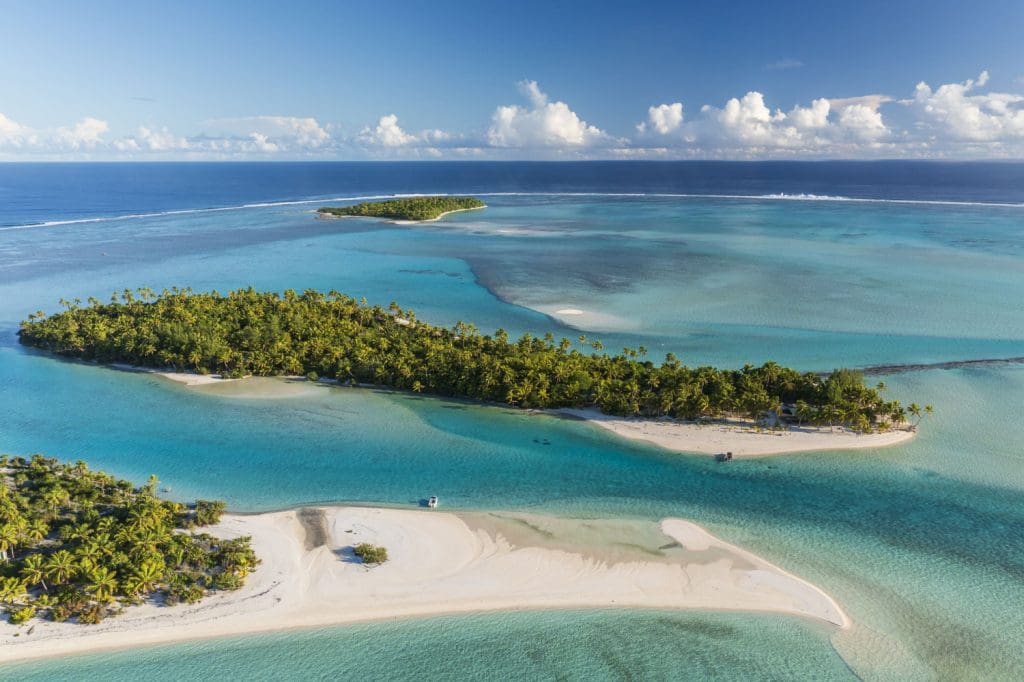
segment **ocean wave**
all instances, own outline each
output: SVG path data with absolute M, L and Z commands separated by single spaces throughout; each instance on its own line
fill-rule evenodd
M 0 231 L 4 231 L 56 227 L 70 225 L 122 221 L 180 215 L 199 214 L 285 206 L 321 204 L 336 201 L 361 201 L 404 198 L 416 196 L 428 196 L 423 194 L 404 194 L 372 195 L 344 197 L 333 197 L 285 201 L 250 203 L 232 206 L 170 210 L 154 212 L 49 221 L 2 226 Z
M 472 192 L 473 196 L 572 197 L 715 199 L 720 200 L 755 201 L 845 202 L 854 203 L 1005 208 L 1024 208 L 1024 203 L 990 202 L 950 200 L 889 199 L 806 193 L 775 193 L 752 195 L 738 194 L 640 192 Z M 312 205 L 335 201 L 366 201 L 403 198 L 419 196 L 450 196 L 451 193 L 426 192 L 422 193 L 401 193 L 322 198 L 267 202 L 257 202 L 231 206 L 172 210 L 154 212 L 49 221 L 0 226 L 1 231 L 59 227 L 68 225 L 123 221 L 180 215 L 197 214 L 288 206 Z
M 822 195 L 810 193 L 731 194 L 699 193 L 666 193 L 662 192 L 640 193 L 595 192 L 477 192 L 473 196 L 541 196 L 651 198 L 717 199 L 759 201 L 776 201 L 839 202 L 920 205 L 1008 208 L 1024 208 L 1024 203 L 967 201 L 959 200 L 890 199 L 865 197 L 854 197 L 838 195 Z

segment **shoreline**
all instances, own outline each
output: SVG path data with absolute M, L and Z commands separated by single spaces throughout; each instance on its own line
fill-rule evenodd
M 731 451 L 736 459 L 808 452 L 855 450 L 887 447 L 907 442 L 916 437 L 916 431 L 897 429 L 878 433 L 860 434 L 841 427 L 790 426 L 784 431 L 756 430 L 750 421 L 726 419 L 700 424 L 669 419 L 628 418 L 605 414 L 594 408 L 558 408 L 547 410 L 532 410 L 528 412 L 583 421 L 628 440 L 641 442 L 681 454 L 715 455 Z M 108 365 L 116 370 L 152 374 L 188 387 L 200 387 L 247 380 L 309 381 L 304 377 L 299 376 L 223 378 L 218 375 L 199 375 L 194 373 L 166 371 L 123 364 Z M 335 381 L 322 379 L 314 383 L 346 388 Z M 395 390 L 376 386 L 356 386 L 368 390 Z M 288 397 L 292 392 L 282 389 L 279 397 Z M 508 406 L 497 405 L 505 409 L 515 409 Z M 473 404 L 486 405 L 475 400 Z
M 0 627 L 0 662 L 21 661 L 208 638 L 402 618 L 522 610 L 609 608 L 656 608 L 775 613 L 812 619 L 846 629 L 852 624 L 839 605 L 821 589 L 747 551 L 718 539 L 696 524 L 674 517 L 654 522 L 566 519 L 541 515 L 505 513 L 452 513 L 426 510 L 325 506 L 249 515 L 227 514 L 218 525 L 203 530 L 222 537 L 249 535 L 262 562 L 239 591 L 215 593 L 197 604 L 163 607 L 149 602 L 94 626 L 39 621 L 22 628 Z M 366 567 L 352 555 L 351 546 L 362 541 L 387 546 L 391 559 L 378 567 Z M 634 550 L 622 540 L 641 544 Z
M 317 218 L 325 220 L 364 219 L 381 221 L 389 224 L 400 225 L 413 225 L 436 222 L 451 214 L 462 212 L 480 210 L 487 208 L 487 205 L 475 207 L 456 209 L 444 212 L 434 218 L 423 220 L 412 220 L 389 218 L 378 216 L 344 215 L 338 215 L 327 213 L 316 212 Z
M 841 427 L 790 426 L 783 431 L 757 430 L 751 421 L 724 419 L 702 424 L 673 420 L 668 418 L 654 419 L 619 417 L 602 413 L 595 409 L 560 408 L 546 413 L 584 421 L 629 440 L 647 443 L 675 452 L 715 455 L 731 451 L 736 459 L 816 451 L 854 450 L 886 447 L 910 441 L 916 436 L 916 431 L 900 429 L 868 434 L 857 433 Z

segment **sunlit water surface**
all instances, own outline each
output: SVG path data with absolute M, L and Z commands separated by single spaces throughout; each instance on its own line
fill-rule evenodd
M 406 228 L 370 221 L 316 221 L 303 204 L 2 231 L 0 239 L 0 449 L 72 458 L 138 481 L 154 472 L 175 498 L 219 497 L 236 509 L 259 510 L 330 501 L 409 505 L 436 491 L 451 509 L 518 509 L 567 515 L 657 519 L 670 515 L 690 518 L 816 583 L 838 599 L 857 624 L 849 632 L 766 616 L 613 612 L 531 613 L 446 618 L 198 643 L 19 667 L 28 679 L 185 679 L 220 670 L 250 678 L 275 678 L 294 670 L 309 678 L 363 670 L 403 679 L 416 675 L 540 678 L 788 678 L 927 678 L 937 676 L 1006 679 L 1023 677 L 1024 589 L 1024 367 L 1008 364 L 883 376 L 893 397 L 935 404 L 937 414 L 909 444 L 882 450 L 777 457 L 720 465 L 706 457 L 669 453 L 617 439 L 582 423 L 516 411 L 395 394 L 260 379 L 191 390 L 153 376 L 55 360 L 17 346 L 17 322 L 36 309 L 54 310 L 59 297 L 103 297 L 125 287 L 335 289 L 385 305 L 393 299 L 442 325 L 465 319 L 481 327 L 600 338 L 610 347 L 644 344 L 655 357 L 670 350 L 690 362 L 733 366 L 772 359 L 804 369 L 1022 356 L 1024 348 L 1024 208 L 684 198 L 494 196 L 485 212 L 461 214 L 431 226 Z

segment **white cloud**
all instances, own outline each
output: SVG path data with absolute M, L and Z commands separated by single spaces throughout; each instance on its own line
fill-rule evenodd
M 811 106 L 807 108 L 796 106 L 789 115 L 789 119 L 797 129 L 805 130 L 826 128 L 829 124 L 828 116 L 831 110 L 831 104 L 829 100 L 822 98 L 812 101 Z
M 721 110 L 706 104 L 701 110 L 712 125 L 708 127 L 710 134 L 744 145 L 788 146 L 797 141 L 798 134 L 794 127 L 783 124 L 787 116 L 779 110 L 773 112 L 766 106 L 762 92 L 751 91 L 741 98 L 730 98 Z
M 188 151 L 191 145 L 188 139 L 174 134 L 166 127 L 159 129 L 151 129 L 144 126 L 140 126 L 135 136 L 123 142 L 127 147 L 133 145 L 139 149 L 154 152 Z
M 637 131 L 643 134 L 649 127 L 659 134 L 666 135 L 678 129 L 684 120 L 683 103 L 677 102 L 670 104 L 665 104 L 649 107 L 648 112 L 648 121 L 637 125 Z
M 875 140 L 885 137 L 890 132 L 884 123 L 880 112 L 874 107 L 867 104 L 850 104 L 840 108 L 839 126 L 861 140 L 868 141 Z
M 260 116 L 252 120 L 263 128 L 251 132 L 250 135 L 262 135 L 266 137 L 285 141 L 289 147 L 298 147 L 308 149 L 317 149 L 329 142 L 331 135 L 313 117 Z
M 487 134 L 487 141 L 492 147 L 529 149 L 544 148 L 580 148 L 610 143 L 613 139 L 600 129 L 585 122 L 562 101 L 551 102 L 535 81 L 524 81 L 519 84 L 520 91 L 529 102 L 529 107 L 514 105 L 499 106 L 494 113 Z
M 280 151 L 280 147 L 277 143 L 270 141 L 267 135 L 257 132 L 250 133 L 250 141 L 249 146 L 252 151 L 259 153 L 274 153 Z
M 35 144 L 35 137 L 32 129 L 13 120 L 0 112 L 0 147 L 20 148 L 24 146 Z
M 363 145 L 379 146 L 390 148 L 401 147 L 416 143 L 419 139 L 414 135 L 408 134 L 399 126 L 397 114 L 391 114 L 380 117 L 376 127 L 372 129 L 366 126 L 360 133 L 358 139 Z
M 213 138 L 231 141 L 227 146 L 264 150 L 268 153 L 275 151 L 298 153 L 314 152 L 331 145 L 331 133 L 313 117 L 272 116 L 267 115 L 210 120 L 206 122 L 206 143 L 212 143 Z
M 1009 141 L 1024 138 L 1024 96 L 1007 93 L 991 92 L 984 94 L 968 94 L 986 85 L 990 76 L 987 71 L 982 71 L 978 78 L 962 82 L 941 85 L 934 91 L 923 81 L 916 86 L 913 100 L 908 101 L 919 111 L 925 124 L 955 140 L 979 142 L 994 142 Z
M 696 144 L 726 152 L 730 149 L 742 155 L 771 155 L 773 150 L 791 154 L 812 154 L 859 153 L 858 145 L 872 144 L 890 134 L 877 107 L 886 99 L 879 96 L 829 100 L 825 98 L 814 99 L 809 106 L 796 105 L 788 112 L 768 108 L 762 93 L 752 90 L 741 98 L 731 98 L 721 109 L 706 105 L 701 109 L 706 118 L 691 125 L 689 139 Z
M 55 139 L 58 144 L 72 150 L 91 149 L 101 143 L 101 136 L 110 130 L 107 122 L 92 117 L 88 117 L 70 127 L 59 127 L 55 132 Z
M 257 116 L 201 121 L 187 135 L 160 125 L 146 124 L 129 133 L 111 131 L 106 121 L 91 116 L 63 126 L 37 129 L 0 113 L 0 154 L 5 158 L 139 158 L 149 155 L 168 159 L 295 158 L 602 158 L 849 158 L 868 157 L 1019 158 L 1024 156 L 1024 94 L 985 91 L 990 79 L 984 70 L 977 78 L 933 87 L 921 81 L 899 108 L 891 97 L 879 93 L 843 98 L 819 97 L 800 104 L 777 106 L 756 89 L 716 106 L 686 106 L 681 100 L 649 106 L 632 139 L 617 138 L 583 120 L 569 105 L 548 96 L 534 80 L 518 83 L 524 103 L 498 106 L 487 124 L 473 132 L 455 133 L 438 129 L 404 130 L 395 112 L 380 117 L 376 123 L 347 134 L 312 117 Z
M 441 158 L 447 152 L 460 153 L 454 151 L 457 146 L 465 144 L 464 139 L 439 129 L 429 129 L 416 133 L 407 132 L 399 124 L 397 114 L 390 114 L 381 117 L 375 127 L 365 126 L 352 142 L 365 153 L 375 157 L 410 158 Z

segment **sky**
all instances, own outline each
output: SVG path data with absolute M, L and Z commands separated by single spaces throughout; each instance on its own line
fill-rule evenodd
M 0 160 L 589 159 L 760 159 L 877 158 L 1024 159 L 1024 1 L 1005 1 L 713 2 L 492 1 L 210 2 L 0 0 Z

